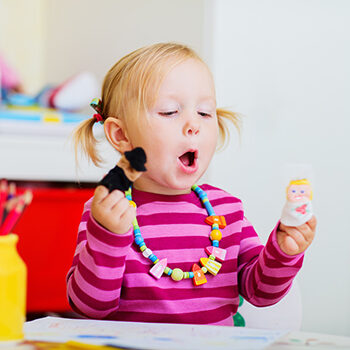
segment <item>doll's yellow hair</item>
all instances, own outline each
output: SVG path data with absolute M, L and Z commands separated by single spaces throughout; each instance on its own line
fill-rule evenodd
M 288 190 L 290 186 L 295 185 L 306 185 L 310 186 L 311 191 L 310 194 L 310 199 L 311 201 L 313 197 L 313 193 L 312 189 L 311 184 L 308 179 L 302 179 L 298 180 L 291 180 L 288 185 L 286 191 L 287 197 L 288 195 Z
M 126 122 L 132 118 L 138 118 L 141 111 L 147 110 L 147 107 L 151 106 L 157 95 L 158 90 L 163 79 L 168 72 L 177 65 L 188 59 L 195 59 L 205 64 L 195 51 L 185 45 L 174 43 L 160 43 L 144 47 L 130 53 L 119 60 L 108 72 L 105 77 L 102 88 L 102 109 L 101 114 L 104 119 L 108 117 L 118 118 Z M 97 153 L 96 148 L 97 141 L 93 134 L 93 127 L 95 123 L 95 118 L 91 118 L 81 123 L 75 131 L 74 136 L 76 160 L 79 147 L 96 166 L 103 162 Z M 218 148 L 224 146 L 229 136 L 228 128 L 224 121 L 232 122 L 239 132 L 240 117 L 237 113 L 224 109 L 218 108 L 216 111 L 218 119 L 219 137 Z

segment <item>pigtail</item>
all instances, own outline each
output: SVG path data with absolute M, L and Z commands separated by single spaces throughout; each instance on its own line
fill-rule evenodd
M 240 136 L 241 122 L 241 115 L 238 113 L 227 110 L 222 108 L 218 108 L 216 111 L 218 119 L 219 135 L 219 144 L 218 149 L 220 149 L 224 148 L 227 143 L 229 139 L 229 130 L 226 121 L 230 122 L 234 125 L 237 130 L 237 131 Z
M 73 135 L 75 154 L 76 163 L 79 164 L 78 157 L 79 150 L 81 150 L 83 154 L 97 166 L 99 166 L 103 161 L 98 154 L 96 150 L 97 143 L 99 142 L 95 137 L 93 133 L 93 127 L 96 121 L 95 117 L 82 121 L 75 130 Z

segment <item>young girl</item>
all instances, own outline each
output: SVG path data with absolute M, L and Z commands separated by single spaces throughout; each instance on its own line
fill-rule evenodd
M 118 190 L 110 192 L 104 186 L 98 186 L 93 197 L 85 205 L 79 231 L 75 255 L 67 279 L 68 298 L 73 309 L 88 318 L 128 321 L 227 325 L 233 325 L 233 316 L 237 311 L 240 294 L 251 303 L 258 306 L 266 306 L 278 302 L 288 291 L 296 274 L 302 265 L 303 253 L 313 240 L 316 223 L 314 218 L 300 227 L 289 227 L 277 224 L 264 248 L 249 221 L 245 218 L 241 201 L 222 190 L 206 184 L 196 187 L 196 183 L 207 169 L 220 139 L 225 140 L 224 118 L 238 124 L 234 113 L 217 108 L 213 78 L 208 68 L 192 50 L 182 45 L 167 43 L 154 45 L 137 50 L 124 57 L 112 67 L 105 78 L 102 91 L 102 106 L 101 113 L 83 123 L 76 132 L 76 140 L 97 165 L 100 159 L 96 152 L 92 129 L 95 122 L 102 119 L 106 136 L 113 147 L 122 154 L 137 147 L 142 147 L 147 155 L 146 170 L 134 183 L 130 193 L 125 194 Z M 136 204 L 136 208 L 128 203 L 131 198 Z

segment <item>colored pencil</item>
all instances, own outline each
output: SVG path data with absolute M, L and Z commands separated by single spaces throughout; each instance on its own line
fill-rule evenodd
M 16 196 L 16 185 L 14 182 L 10 182 L 8 185 L 8 189 L 7 200 L 5 204 L 3 214 L 2 221 L 3 223 L 8 214 L 14 207 L 19 200 L 20 196 Z
M 3 224 L 1 225 L 0 230 L 0 235 L 5 235 L 10 233 L 15 226 L 26 207 L 31 203 L 32 199 L 33 196 L 31 191 L 29 190 L 28 189 L 20 199 L 16 205 L 8 214 Z
M 2 179 L 0 183 L 0 226 L 1 224 L 3 219 L 3 215 L 7 198 L 7 191 L 8 187 L 7 182 L 5 179 Z

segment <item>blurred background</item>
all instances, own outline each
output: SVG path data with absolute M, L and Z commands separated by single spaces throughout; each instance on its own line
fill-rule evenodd
M 196 50 L 210 66 L 216 82 L 218 106 L 229 108 L 242 114 L 243 125 L 240 136 L 232 129 L 230 142 L 224 151 L 218 152 L 204 180 L 223 188 L 243 200 L 246 214 L 264 243 L 279 217 L 285 200 L 286 179 L 297 165 L 302 163 L 313 183 L 314 191 L 313 206 L 318 219 L 317 237 L 305 256 L 304 266 L 297 279 L 302 299 L 302 330 L 337 334 L 350 336 L 350 231 L 348 222 L 350 165 L 349 160 L 350 102 L 350 2 L 346 0 L 171 0 L 59 0 L 0 0 L 0 51 L 18 72 L 26 94 L 35 94 L 47 84 L 58 84 L 83 70 L 91 72 L 100 84 L 106 71 L 122 56 L 142 46 L 163 41 L 174 41 L 187 44 Z M 0 117 L 0 176 L 19 182 L 19 186 L 32 185 L 56 190 L 91 188 L 116 161 L 117 156 L 107 145 L 101 144 L 107 162 L 101 170 L 82 160 L 80 170 L 76 170 L 73 152 L 69 141 L 71 129 L 58 126 L 54 129 L 11 128 Z M 56 310 L 45 302 L 33 285 L 29 290 L 31 311 Z M 76 236 L 62 240 L 67 243 L 61 247 L 68 251 L 64 268 L 68 268 Z M 59 195 L 61 206 L 73 198 L 70 194 Z M 56 311 L 64 311 L 67 305 L 57 301 Z M 61 285 L 60 298 L 64 292 L 64 275 L 56 285 Z M 80 113 L 89 117 L 93 111 L 85 107 Z M 53 197 L 49 193 L 40 205 L 45 206 Z M 38 281 L 33 270 L 29 275 L 29 281 Z M 70 225 L 75 233 L 79 220 L 77 216 L 78 222 Z M 23 255 L 30 253 L 22 245 Z M 81 211 L 80 206 L 69 212 Z M 50 274 L 44 271 L 40 278 Z M 44 266 L 42 260 L 35 263 Z

